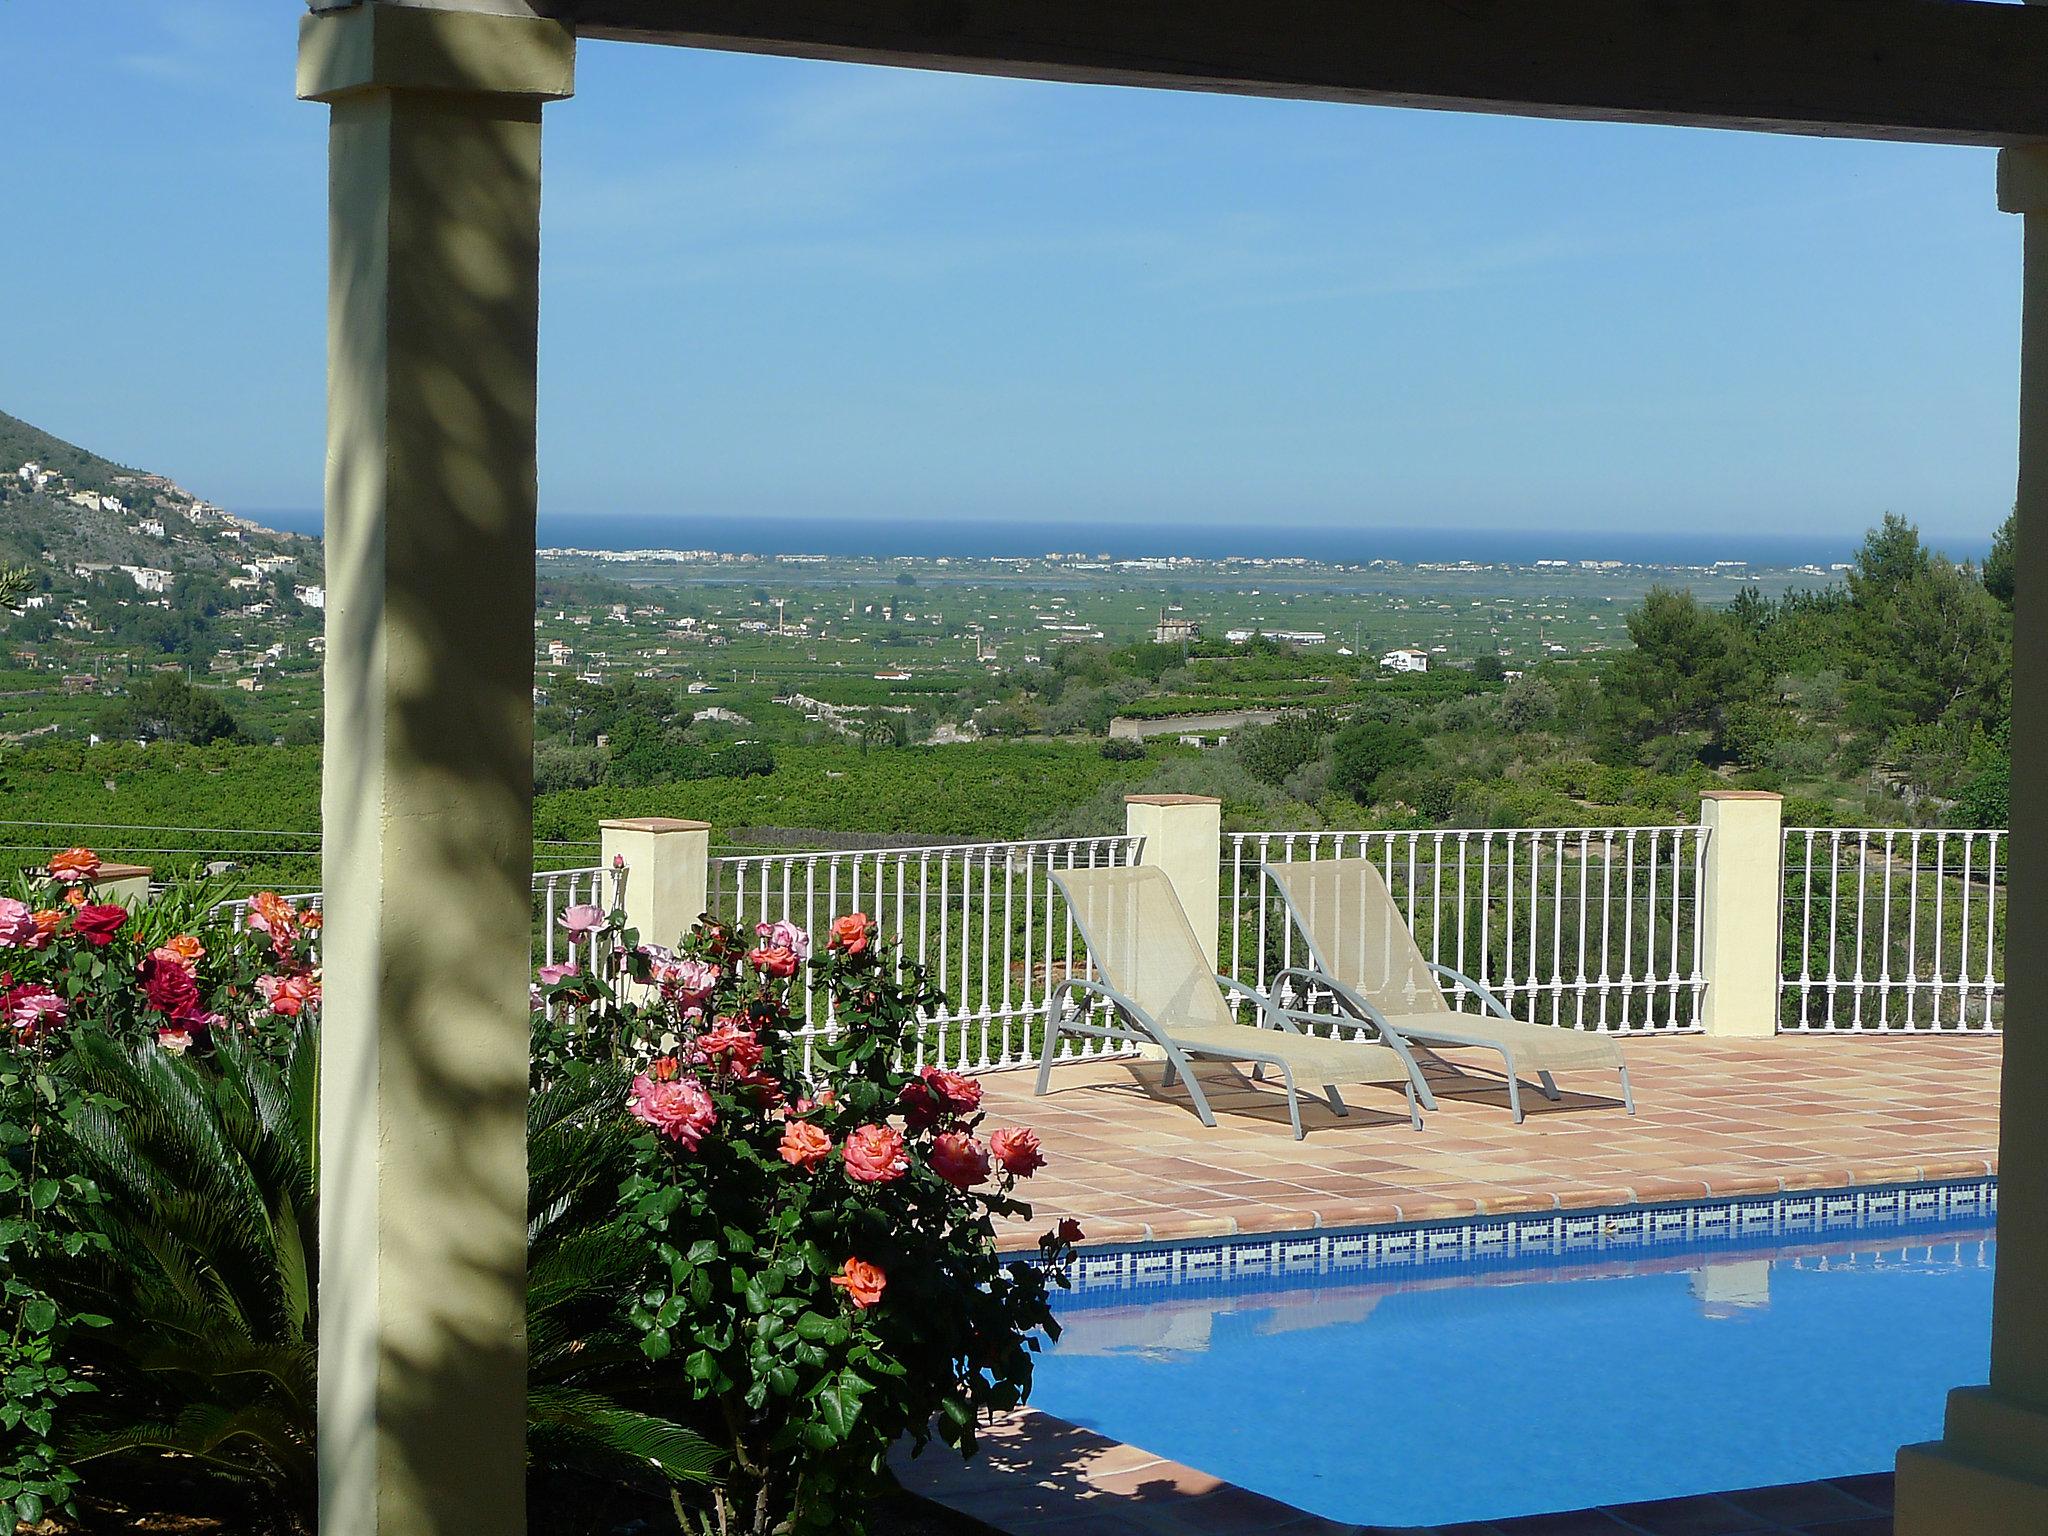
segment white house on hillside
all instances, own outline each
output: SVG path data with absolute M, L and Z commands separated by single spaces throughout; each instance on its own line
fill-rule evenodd
M 1417 649 L 1402 648 L 1388 652 L 1379 659 L 1382 668 L 1398 672 L 1422 673 L 1428 671 L 1429 659 L 1427 653 Z

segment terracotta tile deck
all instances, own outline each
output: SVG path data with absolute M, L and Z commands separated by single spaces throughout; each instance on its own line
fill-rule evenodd
M 985 1436 L 977 1462 L 964 1465 L 949 1454 L 895 1459 L 897 1474 L 910 1490 L 1015 1536 L 1400 1536 L 1891 1536 L 1892 1477 L 1884 1474 L 1435 1528 L 1359 1526 L 1328 1520 L 1028 1409 L 999 1422 Z
M 1180 1089 L 1160 1087 L 1161 1065 L 1130 1060 L 1059 1067 L 1047 1097 L 1032 1097 L 1032 1072 L 995 1073 L 983 1078 L 992 1125 L 1026 1123 L 1038 1129 L 1051 1165 L 1026 1188 L 1039 1220 L 1014 1235 L 1025 1246 L 1052 1216 L 1078 1216 L 1091 1245 L 1454 1217 L 1995 1174 L 2000 1043 L 1994 1037 L 1884 1039 L 1788 1037 L 1742 1043 L 1677 1036 L 1626 1042 L 1639 1114 L 1621 1111 L 1612 1073 L 1563 1078 L 1559 1103 L 1525 1090 L 1526 1123 L 1512 1124 L 1501 1080 L 1430 1069 L 1442 1108 L 1411 1131 L 1400 1094 L 1379 1088 L 1346 1089 L 1351 1115 L 1338 1119 L 1320 1099 L 1303 1096 L 1304 1142 L 1293 1141 L 1281 1091 L 1223 1065 L 1199 1070 L 1219 1124 L 1205 1130 Z

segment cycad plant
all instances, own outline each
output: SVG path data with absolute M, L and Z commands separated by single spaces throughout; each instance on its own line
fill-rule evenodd
M 78 1365 L 101 1390 L 80 1402 L 69 1452 L 91 1479 L 92 1464 L 118 1458 L 137 1474 L 194 1463 L 262 1494 L 265 1506 L 310 1527 L 316 1503 L 315 1442 L 318 1241 L 317 1028 L 309 1023 L 288 1038 L 257 1043 L 222 1029 L 205 1057 L 82 1034 L 72 1042 L 73 1088 L 85 1097 L 57 1154 L 100 1186 L 105 1252 L 79 1258 L 49 1281 L 68 1307 L 112 1321 L 72 1336 Z M 619 1319 L 648 1251 L 617 1231 L 617 1190 L 625 1167 L 624 1084 L 595 1074 L 534 1096 L 530 1120 L 530 1454 L 539 1461 L 661 1483 L 703 1480 L 718 1456 L 707 1442 L 649 1410 L 655 1373 Z

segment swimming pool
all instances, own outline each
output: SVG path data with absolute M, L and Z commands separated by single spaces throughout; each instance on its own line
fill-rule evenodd
M 1395 1526 L 1477 1520 L 1887 1470 L 1899 1443 L 1938 1437 L 1947 1389 L 1986 1378 L 1994 1250 L 1995 1185 L 1972 1183 L 1248 1240 L 1084 1256 L 1075 1291 L 1059 1303 L 1064 1335 L 1040 1363 L 1032 1403 L 1053 1415 L 1335 1520 Z

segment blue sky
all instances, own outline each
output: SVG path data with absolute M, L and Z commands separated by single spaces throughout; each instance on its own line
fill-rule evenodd
M 1982 539 L 2012 502 L 2019 222 L 1994 210 L 1992 152 L 1460 116 L 1048 85 L 585 43 L 576 99 L 548 109 L 542 355 L 542 508 L 553 513 L 1014 518 L 1839 532 L 1896 509 L 1955 541 Z M 5 0 L 0 5 L 0 232 L 0 407 L 244 509 L 315 505 L 321 468 L 324 110 L 290 97 L 296 6 L 275 0 Z

